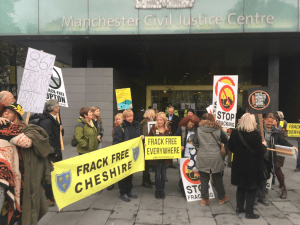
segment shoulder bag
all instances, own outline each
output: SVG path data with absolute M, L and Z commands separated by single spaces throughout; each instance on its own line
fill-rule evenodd
M 220 151 L 222 159 L 225 159 L 226 155 L 226 151 L 224 145 L 220 145 L 216 138 L 213 134 L 214 133 L 210 133 L 217 143 L 220 148 Z

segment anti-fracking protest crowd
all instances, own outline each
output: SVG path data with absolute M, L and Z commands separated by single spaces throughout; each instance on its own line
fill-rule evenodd
M 247 219 L 256 219 L 260 216 L 254 213 L 254 206 L 255 202 L 268 206 L 266 183 L 272 173 L 277 178 L 282 191 L 279 197 L 283 199 L 287 199 L 287 189 L 284 175 L 281 169 L 284 165 L 285 158 L 267 149 L 274 149 L 276 144 L 293 147 L 297 151 L 299 150 L 289 142 L 286 133 L 287 123 L 284 119 L 283 112 L 271 112 L 264 115 L 262 129 L 259 130 L 256 116 L 238 109 L 236 128 L 227 129 L 215 120 L 215 116 L 209 113 L 205 113 L 199 118 L 193 109 L 186 107 L 183 117 L 179 118 L 178 111 L 170 104 L 163 113 L 149 107 L 146 111 L 142 108 L 135 116 L 131 109 L 126 109 L 115 116 L 112 135 L 114 145 L 139 137 L 143 140 L 147 137 L 168 136 L 179 136 L 181 141 L 181 158 L 190 158 L 192 163 L 188 165 L 200 174 L 201 188 L 201 206 L 205 207 L 210 204 L 209 193 L 209 183 L 211 179 L 220 205 L 230 201 L 223 183 L 224 169 L 226 164 L 231 167 L 231 184 L 237 186 L 236 198 L 237 202 L 236 213 L 245 213 Z M 55 198 L 52 190 L 50 173 L 55 163 L 63 160 L 60 141 L 60 134 L 63 130 L 61 123 L 58 119 L 60 107 L 57 100 L 49 100 L 45 104 L 43 113 L 33 114 L 29 119 L 28 125 L 23 120 L 24 109 L 16 101 L 10 92 L 2 91 L 0 95 L 0 217 L 0 224 L 13 224 L 32 225 L 37 223 L 55 202 Z M 104 132 L 100 110 L 98 106 L 80 108 L 72 144 L 80 156 L 100 149 Z M 155 185 L 153 196 L 158 199 L 166 199 L 165 184 L 167 177 L 167 168 L 176 168 L 172 159 L 159 159 L 157 160 L 146 160 L 141 182 L 142 186 L 146 188 L 151 188 Z M 126 202 L 130 202 L 132 198 L 138 198 L 133 189 L 132 178 L 132 174 L 109 186 L 107 190 L 118 188 L 120 199 Z M 182 178 L 178 178 L 178 189 L 185 195 Z M 147 122 L 154 122 L 154 126 L 148 130 Z M 300 171 L 299 157 L 295 171 Z M 150 170 L 156 172 L 151 181 Z

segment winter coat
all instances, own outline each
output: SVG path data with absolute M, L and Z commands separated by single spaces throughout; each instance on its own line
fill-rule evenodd
M 113 144 L 117 144 L 125 141 L 133 139 L 142 135 L 140 127 L 140 125 L 137 121 L 133 121 L 132 123 L 127 122 L 129 121 L 124 120 L 121 125 L 115 127 L 115 131 L 113 135 Z
M 262 175 L 261 177 L 262 170 L 261 166 L 262 158 L 266 151 L 266 147 L 262 143 L 262 138 L 257 130 L 251 132 L 247 132 L 239 131 L 245 140 L 248 145 L 255 151 L 255 155 L 243 144 L 236 130 L 233 130 L 228 143 L 228 147 L 230 151 L 234 153 L 232 165 L 231 176 L 231 183 L 237 186 L 249 189 L 259 188 L 263 182 Z
M 221 129 L 221 124 L 217 122 L 213 122 L 206 120 L 202 120 L 199 124 L 194 140 L 194 146 L 199 146 L 196 159 L 196 168 L 200 171 L 206 173 L 218 173 L 224 171 L 224 162 L 221 155 L 221 151 L 219 146 L 216 141 L 211 134 L 212 133 L 215 137 L 220 145 L 224 142 L 224 144 L 228 142 L 228 136 Z
M 75 128 L 75 137 L 78 141 L 77 148 L 77 152 L 80 153 L 84 154 L 87 153 L 94 151 L 98 149 L 97 129 L 95 126 L 90 126 L 84 118 L 80 117 L 77 122 L 79 122 L 78 123 Z M 93 125 L 93 123 L 91 120 L 91 124 Z
M 173 135 L 175 133 L 178 127 L 179 119 L 179 117 L 174 114 L 173 115 L 172 120 L 170 122 L 171 130 Z M 169 120 L 169 114 L 168 114 L 166 116 Z
M 141 127 L 141 131 L 144 136 L 148 136 L 148 122 L 151 122 L 150 119 L 145 119 L 140 122 Z
M 100 135 L 101 139 L 101 143 L 102 142 L 102 138 L 104 133 L 104 128 L 102 123 L 102 119 L 100 122 L 99 120 L 95 121 L 93 119 L 93 122 L 97 129 L 97 135 Z
M 55 152 L 56 153 L 50 154 L 50 160 L 54 162 L 56 162 L 62 160 L 62 155 L 60 141 L 60 125 L 56 119 L 48 112 L 43 110 L 43 114 L 35 114 L 30 117 L 29 122 L 29 123 L 35 119 L 39 119 L 38 123 L 37 125 L 41 127 L 45 130 L 49 137 L 49 141 L 50 145 L 54 148 Z M 57 155 L 57 157 L 54 156 Z
M 25 175 L 24 180 L 23 200 L 22 209 L 22 225 L 36 225 L 39 220 L 47 213 L 48 209 L 48 204 L 43 186 L 44 183 L 51 184 L 51 177 L 50 173 L 53 168 L 47 156 L 52 153 L 54 153 L 54 150 L 49 143 L 49 138 L 46 132 L 40 126 L 29 124 L 23 131 L 24 134 L 31 139 L 33 143 L 33 147 L 25 149 L 22 149 L 22 153 L 24 166 Z

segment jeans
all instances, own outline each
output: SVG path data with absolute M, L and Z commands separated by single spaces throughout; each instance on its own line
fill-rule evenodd
M 149 174 L 150 164 L 149 166 L 150 162 L 149 160 L 145 160 L 145 170 L 143 172 L 142 182 L 144 183 L 145 182 L 149 182 L 150 180 L 150 172 Z
M 246 199 L 246 214 L 253 214 L 254 205 L 257 189 L 248 189 L 240 187 L 239 188 L 238 186 L 236 195 L 237 205 L 237 209 L 242 210 L 240 209 L 244 209 L 245 201 Z
M 159 191 L 163 191 L 165 187 L 166 173 L 166 169 L 165 160 L 157 160 L 156 165 L 155 178 L 155 182 L 156 190 Z
M 132 181 L 133 175 L 130 175 L 125 178 L 119 181 L 118 184 L 121 196 L 122 195 L 130 193 L 133 187 Z
M 225 191 L 223 183 L 223 177 L 222 172 L 218 172 L 220 173 L 213 173 L 212 176 L 213 183 L 218 195 L 218 199 L 220 200 L 224 198 L 225 196 Z M 202 199 L 207 200 L 209 199 L 209 186 L 210 174 L 208 173 L 203 172 L 199 171 L 200 175 L 201 187 L 201 195 Z
M 102 142 L 100 142 L 98 146 L 97 150 L 100 149 L 101 149 Z

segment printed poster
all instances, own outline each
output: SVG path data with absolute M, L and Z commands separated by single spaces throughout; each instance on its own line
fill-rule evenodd
M 53 71 L 48 89 L 46 100 L 54 99 L 58 100 L 60 106 L 67 107 L 68 107 L 67 95 L 66 94 L 64 82 L 62 72 L 63 71 L 59 68 L 54 66 Z
M 123 89 L 118 89 L 114 90 L 116 91 L 117 109 L 120 110 L 131 109 L 133 108 L 132 103 L 131 91 L 130 88 L 125 88 Z
M 298 123 L 288 123 L 287 128 L 287 133 L 289 137 L 300 137 L 300 124 Z
M 49 85 L 53 71 L 53 68 L 56 56 L 34 49 L 28 47 L 28 51 L 27 55 L 26 60 L 19 92 L 17 102 L 19 104 L 23 107 L 25 112 L 42 113 L 43 111 Z
M 197 172 L 193 170 L 188 170 L 187 168 L 189 163 L 189 159 L 187 158 L 181 158 L 180 161 L 180 170 L 184 188 L 186 196 L 188 202 L 194 201 L 198 201 L 202 199 L 201 196 L 201 187 L 200 174 Z M 209 180 L 209 199 L 211 199 L 215 198 L 211 183 Z

